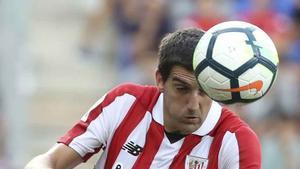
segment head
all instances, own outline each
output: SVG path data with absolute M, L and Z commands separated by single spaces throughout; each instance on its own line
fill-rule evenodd
M 189 134 L 197 130 L 203 122 L 211 106 L 212 101 L 199 86 L 193 71 L 192 63 L 194 50 L 199 40 L 204 33 L 202 30 L 192 28 L 177 31 L 164 37 L 159 48 L 159 62 L 158 69 L 156 72 L 156 82 L 161 91 L 164 93 L 164 122 L 166 131 L 170 132 L 174 132 L 182 134 Z

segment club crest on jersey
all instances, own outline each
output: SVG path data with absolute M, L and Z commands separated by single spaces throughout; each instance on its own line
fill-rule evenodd
M 121 163 L 117 163 L 113 165 L 112 169 L 123 169 L 123 165 Z
M 185 168 L 188 169 L 205 169 L 207 168 L 208 160 L 208 159 L 195 156 L 187 155 L 186 158 Z
M 138 156 L 143 150 L 143 147 L 142 147 L 137 144 L 136 145 L 133 141 L 129 141 L 131 142 L 128 142 L 124 145 L 123 145 L 122 149 L 126 151 L 130 154 L 134 156 Z

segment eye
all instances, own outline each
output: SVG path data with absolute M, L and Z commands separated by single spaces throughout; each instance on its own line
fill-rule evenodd
M 178 87 L 177 90 L 182 91 L 186 91 L 188 89 L 185 87 Z
M 189 88 L 185 86 L 175 86 L 176 90 L 180 92 L 185 92 L 189 90 Z

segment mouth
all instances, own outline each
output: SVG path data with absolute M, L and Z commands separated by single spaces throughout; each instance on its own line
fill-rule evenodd
M 187 123 L 199 123 L 201 121 L 199 117 L 193 116 L 186 116 L 185 118 L 184 116 L 184 121 Z

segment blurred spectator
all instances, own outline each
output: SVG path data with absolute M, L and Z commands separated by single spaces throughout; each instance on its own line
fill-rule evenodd
M 174 27 L 179 28 L 182 26 L 181 23 L 181 21 L 185 20 L 187 17 L 192 15 L 198 8 L 195 4 L 195 0 L 166 0 L 170 2 L 168 2 L 169 14 L 172 22 L 174 26 Z
M 298 6 L 294 6 L 293 10 L 289 13 L 291 13 L 292 24 L 291 35 L 291 43 L 289 46 L 288 51 L 286 55 L 285 61 L 287 61 L 287 62 L 299 65 L 300 63 L 300 54 L 299 56 L 300 50 L 300 5 Z
M 272 0 L 272 1 L 271 5 L 273 9 L 277 11 L 278 13 L 286 15 L 291 15 L 291 11 L 292 12 L 295 1 L 298 1 L 296 0 Z
M 288 44 L 287 34 L 289 33 L 290 25 L 287 15 L 280 14 L 280 13 L 273 8 L 272 9 L 273 0 L 253 0 L 251 1 L 246 1 L 247 5 L 247 9 L 246 7 L 245 10 L 241 11 L 234 16 L 233 18 L 235 18 L 240 19 L 253 24 L 257 26 L 263 30 L 271 37 L 275 44 L 280 55 L 286 48 Z M 282 37 L 286 37 L 287 38 L 282 38 Z
M 248 11 L 251 7 L 251 0 L 232 0 L 232 11 L 231 15 L 233 16 L 237 16 L 238 14 L 243 12 L 244 11 Z
M 283 0 L 285 1 L 279 0 L 272 0 L 272 3 L 270 3 L 267 5 L 269 9 L 271 9 L 275 11 L 280 14 L 289 15 L 291 13 L 294 3 L 295 0 Z M 257 5 L 254 1 L 250 0 L 232 0 L 233 14 L 233 15 L 237 15 L 239 13 L 243 13 L 244 11 L 248 11 L 252 8 L 256 8 L 257 6 Z M 261 2 L 264 3 L 266 2 Z
M 300 108 L 300 50 L 300 33 L 299 29 L 300 25 L 300 14 L 298 6 L 299 1 L 289 0 L 285 1 L 275 0 L 234 0 L 232 16 L 230 18 L 242 20 L 255 24 L 269 34 L 276 46 L 280 59 L 279 72 L 276 81 L 268 94 L 261 99 L 253 103 L 241 106 L 232 107 L 245 110 L 239 110 L 244 119 L 246 119 L 258 134 L 262 144 L 262 169 L 280 169 L 284 168 L 293 169 L 300 169 L 300 163 L 298 159 L 300 156 L 300 130 L 299 126 Z
M 279 108 L 285 113 L 292 117 L 300 115 L 300 104 L 299 106 L 300 100 L 300 55 L 299 57 L 300 49 L 300 34 L 299 30 L 300 22 L 300 8 L 295 6 L 295 7 L 291 13 L 292 22 L 292 26 L 290 30 L 290 42 L 287 47 L 286 53 L 282 53 L 281 68 L 281 73 L 278 79 L 279 80 L 278 85 L 279 90 L 278 93 L 278 97 L 280 101 Z
M 166 1 L 162 0 L 149 1 L 145 0 L 105 0 L 101 6 L 101 8 L 95 8 L 96 11 L 92 12 L 88 19 L 85 33 L 84 33 L 82 42 L 83 42 L 82 48 L 86 51 L 90 46 L 91 39 L 95 37 L 95 33 L 104 23 L 105 18 L 110 18 L 116 31 L 116 38 L 114 46 L 118 69 L 117 73 L 119 77 L 119 82 L 129 81 L 134 82 L 145 83 L 154 78 L 149 78 L 148 72 L 153 72 L 148 69 L 153 69 L 154 63 L 156 60 L 156 52 L 158 48 L 158 43 L 163 35 L 171 30 L 171 26 L 168 20 L 167 6 Z
M 236 6 L 243 7 L 244 10 L 239 10 L 239 13 L 234 13 L 236 14 L 232 18 L 240 19 L 253 24 L 259 27 L 267 33 L 271 38 L 275 44 L 278 52 L 279 57 L 281 61 L 277 80 L 269 93 L 262 99 L 254 103 L 247 106 L 246 107 L 251 114 L 249 112 L 249 119 L 254 120 L 262 119 L 271 115 L 279 114 L 283 112 L 287 113 L 290 112 L 295 112 L 295 104 L 298 100 L 296 95 L 297 93 L 298 87 L 296 87 L 294 81 L 295 81 L 294 74 L 282 73 L 286 71 L 285 70 L 282 65 L 282 60 L 288 51 L 288 47 L 290 44 L 291 38 L 291 33 L 292 23 L 287 14 L 280 13 L 274 8 L 274 1 L 270 0 L 255 0 L 251 1 L 245 0 L 247 1 L 236 1 L 240 4 Z M 287 97 L 291 97 L 295 99 L 287 99 Z M 286 70 L 289 72 L 291 69 Z M 285 90 L 284 92 L 280 90 Z
M 196 8 L 192 14 L 181 23 L 181 27 L 196 27 L 200 28 L 204 30 L 207 30 L 218 23 L 222 22 L 223 21 L 227 18 L 228 11 L 226 3 L 224 1 L 214 0 L 196 0 L 195 4 Z
M 262 145 L 262 168 L 267 169 L 284 169 L 282 168 L 291 169 L 299 169 L 300 163 L 298 159 L 300 155 L 300 143 L 299 136 L 297 133 L 296 125 L 297 121 L 291 118 L 280 116 L 282 117 L 269 118 L 263 123 L 265 127 L 262 132 L 261 138 L 260 138 Z

